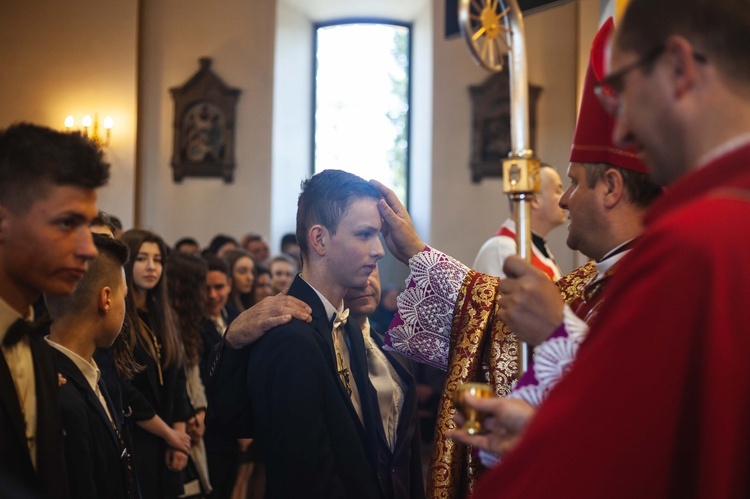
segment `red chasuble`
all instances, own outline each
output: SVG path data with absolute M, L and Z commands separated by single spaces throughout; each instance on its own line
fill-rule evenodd
M 602 307 L 572 370 L 549 396 L 516 449 L 478 482 L 475 498 L 558 497 L 634 498 L 653 497 L 750 497 L 750 286 L 750 144 L 712 161 L 674 184 L 653 206 L 646 219 L 647 228 L 605 290 Z
M 518 339 L 496 315 L 499 293 L 497 289 L 499 278 L 470 271 L 465 278 L 456 302 L 451 331 L 450 353 L 445 388 L 441 398 L 427 483 L 427 498 L 465 498 L 485 469 L 480 463 L 479 456 L 467 447 L 456 443 L 445 436 L 446 431 L 456 428 L 452 418 L 456 411 L 451 399 L 458 385 L 470 381 L 489 382 L 498 396 L 507 396 L 517 377 Z M 567 303 L 580 302 L 585 286 L 591 282 L 596 274 L 595 266 L 589 262 L 555 282 Z M 595 291 L 586 303 L 593 304 L 599 301 Z

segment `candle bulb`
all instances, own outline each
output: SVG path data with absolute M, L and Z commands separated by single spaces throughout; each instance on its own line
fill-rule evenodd
M 111 135 L 111 130 L 113 127 L 113 120 L 111 116 L 106 116 L 103 122 L 103 125 L 106 131 L 105 141 L 104 144 L 105 146 L 109 146 Z
M 64 126 L 69 130 L 74 126 L 74 118 L 71 116 L 67 116 L 64 122 Z
M 88 129 L 91 125 L 92 120 L 90 116 L 91 115 L 85 115 L 82 119 L 82 123 L 83 131 L 85 136 L 88 136 Z

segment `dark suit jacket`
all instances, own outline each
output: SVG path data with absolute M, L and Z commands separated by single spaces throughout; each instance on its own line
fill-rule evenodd
M 272 329 L 255 344 L 239 355 L 227 347 L 220 348 L 219 353 L 227 353 L 230 363 L 239 361 L 246 354 L 247 397 L 239 397 L 214 381 L 209 383 L 209 390 L 215 391 L 213 399 L 223 398 L 222 407 L 235 406 L 231 413 L 234 418 L 253 415 L 253 421 L 241 423 L 241 430 L 254 433 L 267 467 L 267 496 L 289 498 L 382 498 L 383 492 L 377 478 L 378 456 L 378 440 L 375 422 L 379 423 L 377 403 L 370 395 L 375 392 L 369 381 L 362 335 L 350 321 L 345 328 L 350 346 L 351 370 L 360 392 L 365 425 L 363 426 L 337 373 L 330 324 L 323 305 L 314 290 L 298 276 L 289 289 L 289 295 L 299 298 L 312 308 L 312 324 L 296 320 Z M 226 367 L 237 376 L 237 364 Z M 209 399 L 209 413 L 213 402 Z
M 223 340 L 214 346 L 209 356 L 208 377 L 204 383 L 208 404 L 205 421 L 207 432 L 211 431 L 226 438 L 234 439 L 255 437 L 253 412 L 246 388 L 247 371 L 250 348 L 234 349 L 228 346 L 227 342 Z
M 115 410 L 115 416 L 121 426 L 124 425 L 124 415 L 125 411 L 122 400 L 122 383 L 115 366 L 113 355 L 114 351 L 112 346 L 108 348 L 97 348 L 93 356 L 96 363 L 101 372 L 101 379 L 104 383 Z
M 382 423 L 377 425 L 380 449 L 379 454 L 379 476 L 387 497 L 397 499 L 419 499 L 425 497 L 421 456 L 421 445 L 417 404 L 416 384 L 410 370 L 409 361 L 400 355 L 383 350 L 384 336 L 371 328 L 371 337 L 393 367 L 405 385 L 403 406 L 398 423 L 396 444 L 393 453 L 387 444 Z
M 211 319 L 205 318 L 201 324 L 200 329 L 200 333 L 203 341 L 200 361 L 199 366 L 201 378 L 205 386 L 208 387 L 209 379 L 210 355 L 216 345 L 220 344 L 223 336 L 218 332 L 214 323 Z M 237 439 L 227 436 L 221 432 L 221 426 L 208 425 L 204 434 L 204 441 L 206 450 L 209 455 L 208 460 L 216 459 L 213 453 L 219 453 L 232 455 L 235 460 L 239 454 L 239 449 Z M 238 377 L 235 382 L 244 385 L 245 376 Z M 227 312 L 224 315 L 228 325 L 231 319 Z M 245 398 L 244 388 L 239 396 Z
M 117 433 L 113 428 L 111 423 L 101 404 L 81 371 L 68 357 L 55 349 L 53 353 L 58 370 L 67 381 L 60 389 L 60 402 L 63 426 L 65 430 L 65 448 L 71 496 L 77 498 L 132 498 L 134 481 L 131 456 L 122 439 L 122 428 L 115 412 L 115 407 L 107 393 L 104 383 L 100 381 L 100 386 L 117 427 Z
M 221 342 L 223 335 L 217 331 L 215 324 L 210 318 L 205 317 L 200 326 L 200 332 L 202 340 L 202 344 L 201 357 L 199 363 L 200 374 L 203 385 L 207 387 L 210 356 L 215 346 Z M 231 323 L 238 315 L 235 309 L 224 308 L 221 312 L 228 328 Z
M 32 464 L 25 438 L 25 426 L 17 393 L 4 356 L 0 352 L 0 497 L 18 497 L 17 492 L 24 489 L 27 497 L 31 491 L 53 498 L 68 498 L 68 484 L 63 452 L 63 436 L 58 395 L 58 379 L 50 346 L 39 336 L 30 337 L 30 344 L 34 366 L 37 409 L 37 430 L 36 434 L 37 454 L 37 466 L 35 470 Z

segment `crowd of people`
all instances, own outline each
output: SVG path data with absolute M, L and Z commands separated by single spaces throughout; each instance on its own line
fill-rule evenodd
M 265 460 L 273 460 L 273 453 L 258 446 L 267 432 L 256 429 L 243 435 L 221 424 L 206 425 L 206 412 L 210 406 L 206 391 L 212 371 L 211 354 L 233 321 L 272 321 L 258 330 L 263 332 L 275 325 L 274 311 L 294 298 L 285 294 L 300 271 L 301 250 L 294 233 L 283 236 L 282 254 L 272 257 L 265 239 L 252 233 L 243 238 L 244 246 L 228 235 L 217 235 L 203 251 L 193 237 L 182 238 L 171 248 L 159 234 L 139 228 L 124 230 L 117 216 L 95 210 L 96 188 L 106 182 L 109 168 L 97 146 L 78 134 L 62 133 L 31 124 L 16 124 L 0 132 L 0 158 L 2 221 L 0 304 L 3 331 L 0 376 L 3 432 L 0 438 L 0 491 L 3 497 L 148 498 L 203 497 L 230 498 L 263 497 L 266 489 Z M 363 283 L 347 295 L 353 321 L 372 338 L 378 337 L 366 318 L 374 314 L 386 322 L 396 312 L 379 307 L 381 289 L 376 267 L 369 267 Z M 422 487 L 416 394 L 409 392 L 409 468 L 419 473 L 410 487 Z M 282 319 L 286 322 L 294 317 L 310 320 L 311 309 L 298 301 L 296 311 Z M 381 355 L 384 363 L 392 362 L 414 390 L 409 368 Z M 234 383 L 242 400 L 243 380 Z M 397 290 L 387 290 L 391 303 Z M 374 193 L 375 188 L 357 178 Z
M 607 20 L 595 38 L 570 157 L 567 190 L 549 168 L 542 168 L 542 189 L 534 201 L 534 257 L 530 263 L 506 253 L 514 227 L 507 221 L 480 252 L 478 263 L 494 270 L 476 271 L 421 241 L 404 206 L 387 186 L 338 170 L 326 170 L 302 182 L 295 232 L 281 242 L 284 254 L 272 258 L 263 237 L 217 235 L 203 252 L 195 239 L 186 236 L 170 248 L 157 233 L 136 228 L 123 231 L 116 218 L 96 210 L 96 189 L 107 183 L 110 170 L 97 146 L 84 137 L 21 122 L 0 133 L 0 497 L 96 498 L 251 497 L 313 498 L 532 497 L 748 497 L 750 442 L 746 431 L 750 393 L 744 346 L 750 346 L 743 275 L 750 275 L 744 247 L 750 239 L 750 225 L 742 222 L 750 207 L 750 11 L 734 0 L 632 0 L 619 27 Z M 420 448 L 419 404 L 436 393 L 417 384 L 411 363 L 394 352 L 448 372 L 441 396 L 426 492 Z M 377 265 L 385 252 L 380 235 L 393 255 L 411 268 L 406 290 L 396 297 L 397 313 L 377 312 L 381 291 Z M 462 420 L 450 401 L 458 385 L 472 380 L 490 383 L 498 398 L 465 398 L 468 405 L 487 415 L 480 435 L 457 429 Z M 562 277 L 543 239 L 561 222 L 564 209 L 569 220 L 567 244 L 593 260 Z M 518 378 L 518 339 L 536 347 L 530 368 Z
M 293 233 L 284 237 L 285 254 L 271 258 L 263 237 L 246 235 L 244 249 L 231 237 L 218 235 L 203 252 L 192 238 L 182 239 L 171 249 L 157 233 L 140 229 L 124 230 L 117 217 L 95 210 L 96 189 L 107 181 L 109 170 L 100 150 L 86 138 L 30 124 L 16 124 L 0 132 L 0 203 L 2 210 L 0 305 L 3 331 L 0 376 L 2 406 L 0 448 L 0 490 L 2 497 L 50 497 L 101 498 L 243 497 L 263 496 L 263 473 L 252 474 L 259 456 L 250 439 L 229 439 L 204 424 L 207 405 L 205 388 L 211 351 L 233 319 L 252 306 L 288 288 L 298 269 L 299 250 Z
M 193 237 L 180 238 L 171 249 L 158 234 L 134 228 L 123 232 L 117 217 L 100 211 L 90 226 L 96 232 L 105 233 L 125 243 L 131 257 L 124 266 L 128 293 L 125 320 L 127 334 L 133 347 L 133 360 L 139 367 L 133 374 L 119 373 L 123 382 L 109 390 L 123 393 L 122 402 L 131 423 L 132 444 L 137 482 L 144 497 L 249 497 L 261 497 L 264 489 L 263 465 L 251 438 L 231 439 L 204 425 L 207 402 L 205 386 L 211 349 L 220 341 L 228 325 L 240 314 L 265 298 L 286 290 L 297 271 L 298 249 L 295 234 L 286 234 L 281 241 L 283 253 L 272 258 L 265 238 L 256 234 L 247 234 L 240 244 L 235 238 L 222 234 L 216 235 L 204 250 Z M 70 483 L 90 485 L 82 477 Z M 71 485 L 71 492 L 79 491 L 78 485 Z

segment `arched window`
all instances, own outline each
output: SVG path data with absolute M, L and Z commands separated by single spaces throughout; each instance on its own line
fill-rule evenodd
M 411 26 L 407 24 L 375 20 L 348 20 L 331 23 L 321 23 L 314 26 L 313 152 L 313 173 L 332 168 L 346 170 L 367 179 L 374 178 L 393 188 L 401 200 L 408 206 Z

